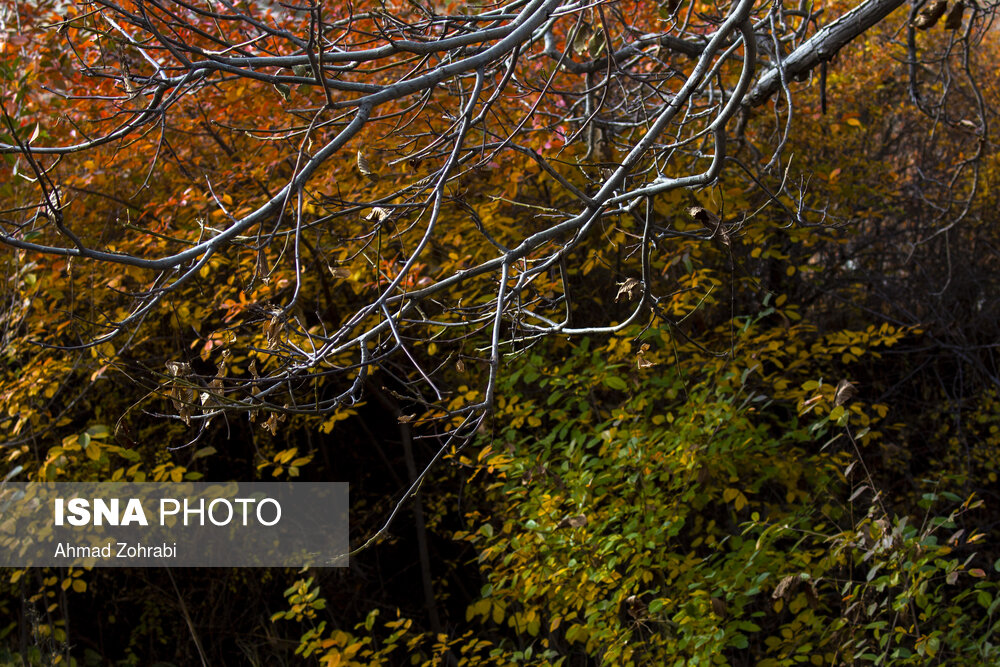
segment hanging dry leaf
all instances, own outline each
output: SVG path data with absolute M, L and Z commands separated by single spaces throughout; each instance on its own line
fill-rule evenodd
M 388 210 L 380 207 L 374 207 L 371 211 L 365 218 L 365 220 L 373 222 L 377 224 L 381 223 L 389 217 L 390 213 Z
M 557 528 L 571 527 L 576 528 L 586 526 L 588 522 L 587 517 L 581 514 L 570 517 L 567 517 L 561 520 L 557 526 Z
M 174 408 L 185 423 L 189 426 L 191 414 L 190 406 L 197 399 L 197 393 L 189 381 L 180 382 L 174 381 L 168 394 Z M 191 366 L 186 362 L 166 361 L 165 365 L 171 376 L 175 378 L 185 378 L 191 374 Z
M 845 379 L 842 379 L 839 383 L 835 391 L 834 398 L 834 406 L 840 406 L 850 401 L 857 393 L 856 387 Z
M 786 575 L 778 584 L 772 594 L 772 599 L 786 598 L 790 596 L 792 585 L 798 581 L 798 577 L 795 575 Z
M 462 359 L 458 359 L 456 363 L 456 370 L 460 373 L 464 373 L 465 371 L 465 365 L 463 360 Z
M 582 54 L 587 50 L 589 41 L 593 35 L 593 29 L 588 23 L 584 22 L 579 27 L 573 40 L 573 50 L 578 54 Z
M 264 331 L 269 347 L 273 347 L 277 345 L 280 340 L 280 335 L 283 328 L 283 322 L 279 314 L 274 314 L 268 323 L 264 326 Z
M 910 25 L 920 30 L 926 30 L 934 26 L 944 13 L 947 7 L 947 0 L 930 0 L 918 13 Z
M 276 90 L 286 103 L 290 98 L 291 88 L 287 85 L 283 83 L 280 82 L 273 84 L 274 89 Z
M 330 272 L 334 277 L 344 279 L 350 278 L 351 274 L 350 270 L 344 267 L 329 267 Z
M 191 368 L 189 364 L 184 362 L 168 361 L 165 364 L 168 371 L 173 377 L 186 376 L 191 373 Z
M 217 363 L 216 376 L 209 384 L 210 389 L 223 389 L 223 383 L 222 378 L 226 377 L 227 373 L 227 365 L 232 355 L 230 350 L 227 349 L 222 352 L 219 362 Z
M 691 206 L 686 209 L 687 214 L 703 224 L 707 227 L 715 227 L 719 224 L 720 220 L 717 215 L 700 206 Z
M 619 289 L 615 299 L 616 304 L 620 300 L 623 295 L 627 295 L 628 299 L 630 300 L 634 298 L 634 292 L 640 285 L 639 281 L 631 277 L 622 282 L 618 282 Z
M 648 368 L 656 365 L 656 363 L 646 358 L 646 354 L 650 348 L 649 344 L 644 343 L 637 354 L 637 365 L 639 369 Z
M 272 435 L 277 435 L 278 428 L 278 424 L 286 420 L 286 415 L 272 412 L 265 423 L 264 428 L 270 431 Z
M 954 4 L 948 12 L 944 24 L 944 28 L 950 30 L 957 30 L 961 28 L 965 6 L 963 2 L 959 1 Z
M 377 180 L 378 176 L 372 170 L 369 162 L 361 150 L 358 150 L 357 155 L 357 165 L 361 174 L 372 180 Z

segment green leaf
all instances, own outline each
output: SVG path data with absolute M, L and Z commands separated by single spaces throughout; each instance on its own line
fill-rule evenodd
M 617 376 L 606 376 L 603 381 L 603 382 L 608 388 L 619 391 L 623 391 L 627 389 L 627 384 L 623 379 Z
M 209 447 L 202 448 L 196 451 L 192 456 L 192 461 L 197 459 L 206 457 L 211 455 L 217 453 L 217 449 L 212 446 L 207 446 Z

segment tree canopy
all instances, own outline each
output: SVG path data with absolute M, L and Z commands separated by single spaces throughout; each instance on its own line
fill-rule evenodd
M 927 662 L 983 664 L 996 659 L 996 449 L 1000 440 L 996 108 L 994 5 L 967 0 L 762 3 L 518 0 L 506 4 L 385 0 L 363 3 L 44 1 L 0 4 L 2 324 L 5 366 L 0 372 L 0 422 L 8 480 L 306 479 L 351 481 L 354 564 L 349 572 L 262 577 L 83 572 L 12 572 L 0 602 L 22 618 L 0 632 L 14 653 L 92 664 L 162 660 L 263 664 L 295 654 L 327 664 L 634 664 Z M 144 619 L 132 630 L 79 616 L 72 594 Z M 233 593 L 218 618 L 197 592 Z M 74 626 L 116 639 L 86 642 Z M 107 590 L 143 590 L 112 603 Z M 402 583 L 412 553 L 420 575 Z

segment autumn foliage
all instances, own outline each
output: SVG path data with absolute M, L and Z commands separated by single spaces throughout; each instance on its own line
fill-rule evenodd
M 1 298 L 0 433 L 5 481 L 325 480 L 351 482 L 352 567 L 326 571 L 16 570 L 0 576 L 0 656 L 28 664 L 619 665 L 992 664 L 998 657 L 997 451 L 1000 446 L 998 199 L 996 40 L 992 4 L 966 2 L 758 3 L 662 2 L 365 3 L 98 2 L 0 3 Z

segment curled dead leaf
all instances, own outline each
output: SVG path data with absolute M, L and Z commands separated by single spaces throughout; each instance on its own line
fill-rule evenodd
M 839 383 L 835 391 L 834 400 L 835 407 L 840 406 L 850 401 L 853 397 L 857 395 L 857 388 L 846 379 L 842 379 Z
M 357 167 L 361 174 L 372 180 L 377 180 L 378 176 L 372 169 L 370 163 L 361 150 L 357 150 Z
M 287 85 L 283 83 L 280 82 L 273 84 L 274 89 L 276 90 L 286 103 L 290 98 L 291 88 Z
M 772 599 L 786 598 L 790 596 L 790 589 L 792 586 L 799 578 L 795 575 L 788 575 L 781 579 L 781 580 L 772 593 Z
M 286 420 L 286 415 L 272 412 L 265 423 L 264 428 L 271 432 L 272 435 L 277 435 L 278 428 L 278 424 Z
M 911 23 L 912 26 L 920 30 L 927 30 L 934 26 L 944 13 L 947 7 L 947 0 L 930 0 L 919 12 Z
M 568 527 L 577 528 L 582 527 L 587 525 L 588 521 L 585 515 L 580 514 L 562 519 L 558 524 L 556 528 L 563 528 Z
M 173 377 L 185 376 L 189 375 L 191 372 L 190 364 L 184 362 L 168 361 L 165 364 L 168 371 Z
M 617 283 L 619 289 L 615 298 L 616 304 L 624 294 L 630 300 L 634 299 L 634 292 L 638 289 L 641 284 L 639 281 L 634 278 L 629 277 L 625 281 Z
M 687 214 L 708 227 L 714 227 L 718 225 L 720 221 L 717 215 L 700 206 L 691 206 L 686 209 Z
M 387 209 L 380 207 L 374 207 L 371 211 L 365 218 L 365 220 L 373 222 L 377 224 L 381 223 L 389 217 L 390 213 Z
M 964 2 L 959 1 L 952 5 L 947 14 L 944 25 L 944 28 L 950 30 L 956 30 L 960 29 L 962 25 L 965 6 Z
M 645 356 L 650 348 L 649 344 L 643 343 L 637 355 L 637 366 L 639 369 L 648 368 L 656 365 L 656 362 L 651 361 Z
M 281 314 L 275 314 L 265 326 L 264 331 L 269 347 L 273 347 L 277 345 L 280 340 L 280 336 L 284 323 L 280 315 Z
M 337 278 L 346 279 L 350 278 L 351 274 L 350 270 L 344 267 L 328 267 L 332 275 Z

